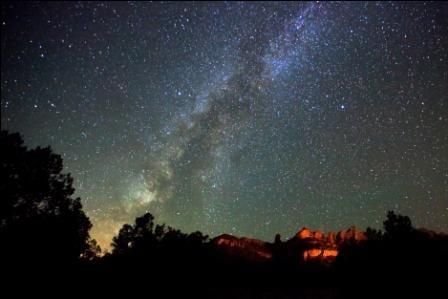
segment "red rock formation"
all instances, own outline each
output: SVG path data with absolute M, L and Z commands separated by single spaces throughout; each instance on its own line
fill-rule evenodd
M 300 239 L 304 239 L 313 237 L 313 233 L 307 228 L 305 227 L 301 229 L 296 235 L 296 237 Z
M 346 242 L 353 241 L 359 242 L 366 239 L 364 232 L 358 230 L 353 226 L 347 230 L 336 233 L 330 231 L 326 236 L 321 230 L 313 231 L 305 227 L 300 230 L 294 237 L 284 244 L 293 250 L 297 250 L 297 252 L 305 261 L 309 260 L 318 259 L 322 261 L 332 261 L 338 255 L 338 251 L 339 246 Z M 272 259 L 271 247 L 269 243 L 259 240 L 245 237 L 239 238 L 228 234 L 224 234 L 212 240 L 212 244 L 225 251 L 232 256 L 241 257 L 250 260 L 256 260 L 260 261 Z
M 345 240 L 345 232 L 343 231 L 339 231 L 336 235 L 336 244 L 340 244 L 344 242 Z
M 353 226 L 348 229 L 348 230 L 344 232 L 344 231 L 339 232 L 336 239 L 337 243 L 340 244 L 344 242 L 351 241 L 362 241 L 366 239 L 365 233 L 356 229 L 357 228 Z
M 312 231 L 305 227 L 304 226 L 295 236 L 296 238 L 301 239 L 307 239 L 309 238 L 319 240 L 323 240 L 324 238 L 324 234 L 323 232 L 319 230 L 315 231 Z
M 272 258 L 272 252 L 267 248 L 267 243 L 261 240 L 253 239 L 245 237 L 239 238 L 228 234 L 224 234 L 219 236 L 212 240 L 212 244 L 213 244 L 219 248 L 225 250 L 229 255 L 238 257 L 242 257 L 249 260 L 268 260 Z
M 324 233 L 322 231 L 318 230 L 314 232 L 313 233 L 313 237 L 318 240 L 323 240 L 324 238 Z
M 300 242 L 309 248 L 301 253 L 304 260 L 318 259 L 325 260 L 332 260 L 338 255 L 338 247 L 342 244 L 349 241 L 356 241 L 358 242 L 366 239 L 364 232 L 359 231 L 353 226 L 347 230 L 338 232 L 339 233 L 329 232 L 326 237 L 322 231 L 312 231 L 307 228 L 304 228 L 298 232 L 292 240 L 295 243 Z
M 325 260 L 334 259 L 338 254 L 338 249 L 334 248 L 326 248 L 328 249 L 320 248 L 313 248 L 311 249 L 305 250 L 303 253 L 303 258 L 306 262 L 307 261 L 315 259 L 320 259 Z
M 327 236 L 327 242 L 332 245 L 335 244 L 336 240 L 336 234 L 333 232 L 329 232 Z

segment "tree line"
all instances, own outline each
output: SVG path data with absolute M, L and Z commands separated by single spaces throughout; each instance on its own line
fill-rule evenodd
M 89 234 L 92 224 L 82 209 L 80 198 L 74 198 L 73 179 L 70 174 L 62 174 L 63 164 L 62 157 L 54 153 L 50 147 L 30 149 L 26 148 L 20 135 L 2 130 L 0 136 L 1 151 L 0 210 L 0 257 L 3 265 L 9 270 L 32 269 L 37 273 L 50 269 L 69 269 L 87 277 L 101 277 L 113 282 L 118 277 L 123 280 L 123 273 L 132 273 L 127 279 L 151 280 L 156 285 L 165 281 L 197 283 L 200 290 L 205 285 L 209 286 L 210 296 L 216 297 L 223 292 L 222 282 L 227 282 L 227 286 L 255 286 L 259 289 L 282 287 L 285 298 L 306 288 L 330 289 L 331 296 L 347 297 L 356 287 L 371 289 L 371 293 L 399 285 L 398 278 L 413 281 L 417 278 L 425 282 L 429 280 L 435 283 L 440 276 L 434 274 L 446 271 L 448 252 L 447 235 L 414 228 L 409 217 L 389 211 L 383 224 L 383 230 L 368 228 L 366 232 L 367 240 L 360 242 L 348 242 L 342 246 L 335 262 L 329 265 L 290 259 L 291 252 L 285 255 L 279 235 L 271 245 L 274 256 L 270 262 L 252 262 L 227 256 L 212 246 L 209 237 L 198 231 L 188 234 L 164 224 L 155 224 L 153 215 L 148 213 L 136 218 L 134 224 L 124 224 L 112 242 L 112 252 L 100 257 L 100 247 Z M 374 287 L 371 283 L 377 278 L 382 282 Z M 238 293 L 224 295 L 238 298 Z

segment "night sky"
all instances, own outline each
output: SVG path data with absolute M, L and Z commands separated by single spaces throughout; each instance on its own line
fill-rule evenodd
M 121 225 L 148 211 L 161 221 L 187 232 L 199 230 L 213 237 L 225 232 L 272 241 L 277 232 L 287 239 L 304 226 L 325 231 L 346 229 L 351 225 L 380 228 L 388 209 L 410 216 L 415 226 L 448 232 L 448 5 L 441 3 L 356 2 L 346 3 L 198 3 L 80 3 L 65 3 L 2 3 L 1 22 L 1 128 L 21 133 L 29 147 L 49 145 L 64 158 L 65 170 L 73 175 L 76 192 L 94 225 L 92 235 L 106 248 Z

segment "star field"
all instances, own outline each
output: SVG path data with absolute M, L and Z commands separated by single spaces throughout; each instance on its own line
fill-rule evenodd
M 388 209 L 410 216 L 415 225 L 442 231 L 448 231 L 448 8 L 444 3 L 360 2 L 343 3 L 313 2 L 300 3 L 266 2 L 175 3 L 171 2 L 31 3 L 2 3 L 1 36 L 1 128 L 22 133 L 28 147 L 49 145 L 63 157 L 66 171 L 73 175 L 76 191 L 94 225 L 92 234 L 105 248 L 121 225 L 150 210 L 157 220 L 186 231 L 200 230 L 212 236 L 225 232 L 271 240 L 277 231 L 287 238 L 304 226 L 325 230 L 346 229 L 349 225 L 380 227 Z

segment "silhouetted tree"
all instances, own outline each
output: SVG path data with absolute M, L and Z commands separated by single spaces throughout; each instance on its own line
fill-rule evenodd
M 112 243 L 113 254 L 123 254 L 127 252 L 132 246 L 134 239 L 134 229 L 131 225 L 127 224 L 124 224 L 122 228 L 120 230 L 117 236 L 114 237 Z
M 95 239 L 89 239 L 88 244 L 88 246 L 84 253 L 81 254 L 82 259 L 89 261 L 93 260 L 100 257 L 101 253 L 101 247 L 100 247 Z
M 366 232 L 367 240 L 362 242 L 341 246 L 339 254 L 336 260 L 336 267 L 341 284 L 348 280 L 355 282 L 360 288 L 375 291 L 370 294 L 373 298 L 394 297 L 389 293 L 390 289 L 400 290 L 396 297 L 408 297 L 403 292 L 409 289 L 409 295 L 415 295 L 414 291 L 420 287 L 426 285 L 434 286 L 440 277 L 440 273 L 445 272 L 447 265 L 448 239 L 445 235 L 414 228 L 409 217 L 396 214 L 392 211 L 388 211 L 386 219 L 383 224 L 385 232 L 368 228 Z M 344 287 L 342 297 L 351 297 L 347 295 L 359 295 L 356 290 Z M 380 276 L 382 283 L 371 288 L 372 284 Z M 431 297 L 426 295 L 423 297 Z
M 392 211 L 388 211 L 387 215 L 387 219 L 383 223 L 385 231 L 385 237 L 392 239 L 399 239 L 410 238 L 412 234 L 416 231 L 412 226 L 411 219 L 407 216 L 397 215 Z
M 73 180 L 70 174 L 61 173 L 63 169 L 62 157 L 53 153 L 50 147 L 42 148 L 28 149 L 23 145 L 23 141 L 19 133 L 12 134 L 2 130 L 0 136 L 1 157 L 0 188 L 0 220 L 1 256 L 6 260 L 13 262 L 21 261 L 34 262 L 45 262 L 76 261 L 83 255 L 91 256 L 93 252 L 98 249 L 90 242 L 89 231 L 91 224 L 88 218 L 82 210 L 82 206 L 79 198 L 73 198 L 74 189 L 72 185 Z
M 276 244 L 280 244 L 281 242 L 281 235 L 277 233 L 275 236 L 274 244 L 275 243 Z
M 370 227 L 369 226 L 366 230 L 365 235 L 367 239 L 368 240 L 373 241 L 377 241 L 382 239 L 383 235 L 383 234 L 381 230 L 377 230 Z
M 133 226 L 126 224 L 121 228 L 117 236 L 113 238 L 112 247 L 112 255 L 149 255 L 155 252 L 161 253 L 162 252 L 166 253 L 173 250 L 184 253 L 191 253 L 190 249 L 200 247 L 208 240 L 208 236 L 205 236 L 199 231 L 187 234 L 163 224 L 159 225 L 154 225 L 154 218 L 151 213 L 147 213 L 142 216 L 137 217 Z

